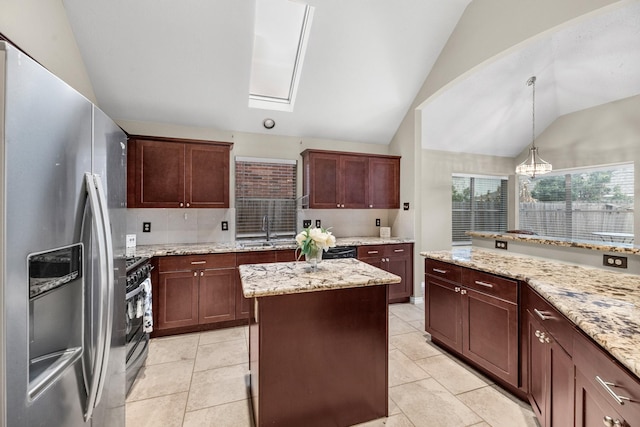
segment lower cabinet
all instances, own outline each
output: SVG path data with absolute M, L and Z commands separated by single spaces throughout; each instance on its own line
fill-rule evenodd
M 622 427 L 635 427 L 640 426 L 640 378 L 629 373 L 598 346 L 589 339 L 580 333 L 575 333 L 574 340 L 575 387 L 575 427 L 603 426 Z
M 427 259 L 425 266 L 425 295 L 426 299 L 425 320 L 425 327 L 435 341 L 446 346 L 484 370 L 514 387 L 518 386 L 519 373 L 518 330 L 518 282 L 513 280 L 446 263 Z
M 528 381 L 528 399 L 542 427 L 559 426 L 573 426 L 574 378 L 574 367 L 572 358 L 573 338 L 574 329 L 568 320 L 567 320 L 527 286 L 523 286 L 522 293 L 522 317 L 525 324 L 523 340 L 523 349 L 526 353 L 525 364 L 526 374 Z
M 154 310 L 157 310 L 157 320 L 156 329 L 160 330 L 185 327 L 203 324 L 235 320 L 235 293 L 236 281 L 235 254 L 198 255 L 161 257 L 158 262 L 158 275 L 157 300 L 154 304 Z
M 389 293 L 389 303 L 404 302 L 408 302 L 413 291 L 413 243 L 403 244 L 367 245 L 358 247 L 357 259 L 401 277 L 401 282 L 396 284 L 388 285 Z

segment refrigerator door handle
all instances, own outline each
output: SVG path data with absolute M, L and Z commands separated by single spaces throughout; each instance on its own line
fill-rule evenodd
M 114 255 L 112 239 L 111 225 L 109 219 L 107 199 L 100 175 L 95 174 L 93 175 L 98 197 L 103 226 L 102 231 L 104 233 L 106 253 L 106 257 L 107 279 L 106 283 L 107 289 L 107 305 L 106 316 L 103 332 L 104 344 L 103 349 L 100 375 L 96 398 L 96 405 L 100 400 L 106 379 L 108 367 L 108 361 L 111 350 L 110 344 L 111 340 L 114 315 L 114 296 L 115 292 L 114 263 Z
M 97 343 L 97 352 L 91 352 L 94 356 L 92 371 L 85 379 L 88 396 L 84 415 L 85 421 L 91 418 L 99 395 L 98 390 L 101 384 L 101 377 L 103 369 L 102 365 L 105 348 L 105 323 L 104 319 L 105 315 L 105 309 L 103 304 L 98 304 L 98 323 L 96 327 Z M 100 262 L 100 271 L 99 275 L 100 291 L 97 295 L 102 295 L 108 280 L 108 275 L 106 259 L 107 255 L 104 228 L 104 223 L 94 177 L 91 173 L 85 173 L 85 183 L 88 196 L 88 200 L 91 208 L 93 220 L 97 230 L 96 240 Z M 90 326 L 93 327 L 92 321 Z

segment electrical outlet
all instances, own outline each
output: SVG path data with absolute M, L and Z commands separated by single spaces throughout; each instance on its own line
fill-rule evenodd
M 143 232 L 150 232 L 151 230 L 151 222 L 143 222 Z
M 222 221 L 221 223 L 221 227 L 222 231 L 228 231 L 228 222 L 226 221 Z
M 604 254 L 603 257 L 603 265 L 611 267 L 619 268 L 623 268 L 626 269 L 627 267 L 627 257 L 623 256 L 617 256 Z
M 408 202 L 403 204 L 403 208 L 406 212 L 407 210 L 408 212 L 410 205 Z
M 507 241 L 496 240 L 495 243 L 495 248 L 500 249 L 507 250 Z
M 381 224 L 380 220 L 378 217 L 375 221 L 375 225 L 379 227 Z
M 303 220 L 303 228 L 307 228 L 311 227 L 312 221 L 310 220 Z
M 321 228 L 321 220 L 317 219 L 316 221 L 315 219 L 315 227 L 317 228 Z

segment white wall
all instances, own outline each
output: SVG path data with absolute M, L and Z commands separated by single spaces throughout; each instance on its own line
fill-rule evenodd
M 67 18 L 62 0 L 0 0 L 0 32 L 51 72 L 63 80 L 91 101 L 96 103 L 93 88 Z
M 443 200 L 450 197 L 450 174 L 458 169 L 474 169 L 481 164 L 483 168 L 475 172 L 488 174 L 491 170 L 509 174 L 515 164 L 507 166 L 508 160 L 501 158 L 487 158 L 477 161 L 474 156 L 449 156 L 430 152 L 420 153 L 421 115 L 415 109 L 433 94 L 476 66 L 526 40 L 584 14 L 613 3 L 622 3 L 611 0 L 542 0 L 534 2 L 527 0 L 475 0 L 469 4 L 409 109 L 390 145 L 391 153 L 415 153 L 415 162 L 407 164 L 401 176 L 402 199 L 420 207 L 408 219 L 412 225 L 417 251 L 446 248 L 450 246 L 450 200 Z M 423 279 L 423 260 L 417 255 L 415 259 L 414 295 L 421 295 L 420 283 Z M 434 197 L 449 208 L 444 210 L 433 201 Z M 515 189 L 512 176 L 509 187 Z

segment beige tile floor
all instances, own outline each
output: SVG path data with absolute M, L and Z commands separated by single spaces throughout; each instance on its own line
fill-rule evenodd
M 247 327 L 238 327 L 229 329 L 161 338 L 151 340 L 149 356 L 127 400 L 126 421 L 128 426 L 177 427 L 181 426 L 252 427 L 252 422 L 247 397 L 245 376 L 248 370 Z M 513 427 L 538 425 L 529 406 L 511 396 L 486 378 L 430 343 L 424 331 L 424 306 L 409 304 L 395 304 L 390 306 L 389 323 L 389 417 L 360 425 L 360 427 L 410 427 L 463 427 L 467 426 L 486 427 Z

